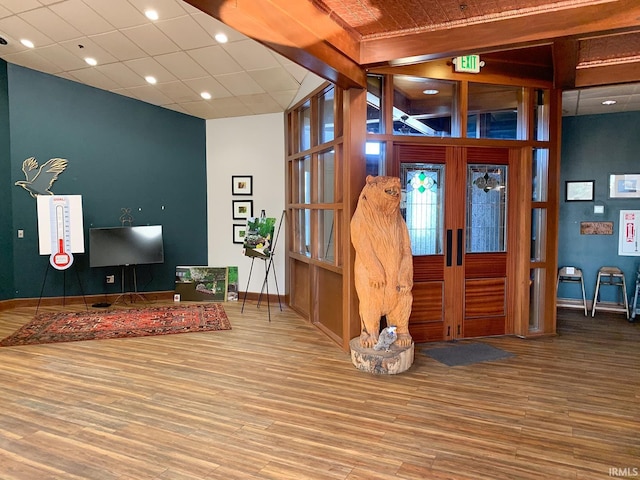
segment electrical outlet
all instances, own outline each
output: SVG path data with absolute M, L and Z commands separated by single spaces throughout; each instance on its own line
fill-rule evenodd
M 107 275 L 106 278 L 106 283 L 109 284 L 113 284 L 115 283 L 115 279 L 114 275 Z

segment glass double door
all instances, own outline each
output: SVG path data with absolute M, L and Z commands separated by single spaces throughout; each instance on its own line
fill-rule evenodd
M 508 253 L 509 234 L 507 221 L 509 150 L 505 148 L 453 147 L 414 145 L 397 145 L 394 151 L 394 174 L 400 177 L 403 188 L 403 201 L 401 205 L 411 239 L 414 268 L 413 305 L 410 321 L 410 331 L 415 343 L 505 334 L 507 321 Z

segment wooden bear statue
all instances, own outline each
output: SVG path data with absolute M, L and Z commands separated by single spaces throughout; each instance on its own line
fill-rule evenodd
M 365 348 L 373 348 L 378 341 L 381 317 L 386 316 L 388 326 L 396 326 L 397 339 L 395 343 L 401 347 L 411 346 L 412 340 L 408 328 L 413 298 L 411 291 L 413 284 L 413 270 L 411 246 L 407 226 L 400 212 L 401 191 L 399 178 L 386 176 L 367 176 L 366 184 L 360 195 L 357 206 L 351 221 L 351 240 L 356 252 L 355 261 L 355 285 L 359 300 L 359 311 L 361 322 L 360 345 Z

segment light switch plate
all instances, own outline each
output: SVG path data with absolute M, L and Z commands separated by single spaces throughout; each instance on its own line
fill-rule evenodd
M 604 212 L 604 206 L 602 205 L 594 205 L 594 214 L 603 214 Z

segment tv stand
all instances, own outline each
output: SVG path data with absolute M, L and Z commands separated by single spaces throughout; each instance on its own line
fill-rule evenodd
M 124 304 L 127 304 L 126 298 L 129 297 L 129 303 L 134 304 L 137 296 L 141 301 L 146 301 L 143 295 L 139 294 L 137 290 L 137 286 L 136 265 L 122 265 L 121 268 L 121 293 L 112 304 L 115 305 L 120 302 Z M 128 292 L 125 291 L 126 275 L 126 270 L 129 269 L 132 271 L 133 287 L 133 292 L 130 291 Z

